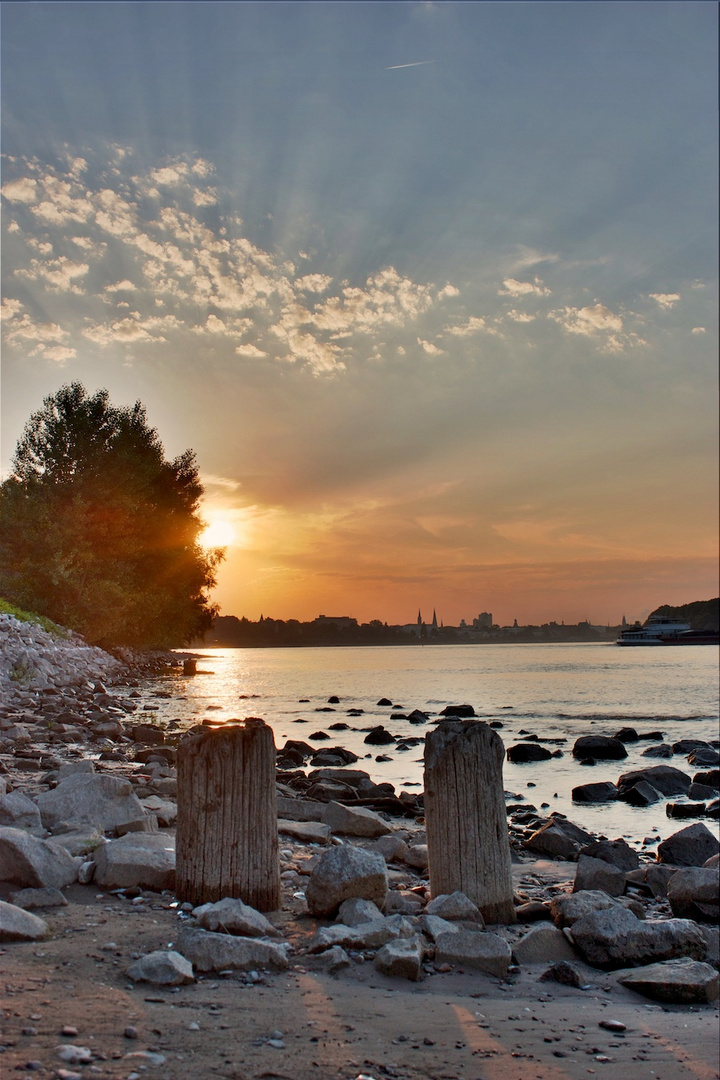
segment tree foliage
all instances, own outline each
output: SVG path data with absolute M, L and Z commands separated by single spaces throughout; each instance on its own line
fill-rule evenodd
M 165 460 L 163 446 L 155 429 L 149 428 L 142 403 L 120 408 L 111 405 L 107 389 L 91 395 L 76 381 L 44 399 L 43 407 L 31 416 L 16 448 L 11 476 L 0 486 L 0 594 L 12 603 L 33 610 L 83 634 L 89 642 L 106 647 L 120 644 L 144 649 L 181 644 L 209 627 L 215 610 L 208 597 L 223 550 L 203 550 L 198 541 L 204 525 L 198 510 L 203 491 L 194 454 L 190 449 L 171 462 Z

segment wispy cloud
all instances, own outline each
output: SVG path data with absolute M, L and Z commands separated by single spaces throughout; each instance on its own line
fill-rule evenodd
M 435 60 L 424 60 L 420 61 L 412 62 L 396 65 L 386 67 L 385 70 L 397 70 L 431 64 L 435 63 Z

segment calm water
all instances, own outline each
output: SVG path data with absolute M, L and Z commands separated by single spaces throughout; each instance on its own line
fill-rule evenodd
M 589 733 L 612 734 L 626 724 L 643 731 L 661 730 L 667 744 L 690 736 L 710 741 L 718 739 L 718 648 L 711 646 L 624 649 L 611 645 L 563 644 L 289 649 L 209 649 L 203 652 L 195 678 L 173 676 L 173 699 L 154 698 L 154 692 L 167 689 L 167 680 L 147 685 L 148 703 L 159 706 L 158 718 L 189 723 L 211 717 L 215 721 L 260 716 L 273 727 L 278 748 L 289 738 L 306 740 L 319 748 L 342 744 L 365 760 L 358 763 L 378 782 L 388 781 L 413 791 L 422 789 L 422 743 L 404 752 L 388 747 L 370 747 L 362 743 L 367 729 L 380 722 L 395 735 L 422 738 L 426 728 L 390 718 L 391 713 L 422 709 L 434 717 L 446 704 L 472 704 L 479 718 L 503 721 L 499 733 L 508 747 L 526 732 L 543 738 L 566 739 L 563 758 L 522 765 L 504 764 L 505 789 L 522 795 L 540 809 L 543 802 L 597 833 L 637 840 L 653 835 L 664 837 L 689 823 L 666 818 L 664 803 L 642 810 L 617 802 L 589 808 L 571 803 L 571 788 L 577 784 L 616 779 L 621 773 L 637 767 L 667 763 L 693 774 L 696 770 L 680 754 L 668 761 L 641 757 L 648 741 L 627 745 L 627 760 L 580 767 L 570 755 L 574 739 Z M 320 730 L 329 733 L 330 741 L 317 742 L 307 737 Z M 354 731 L 330 731 L 329 725 L 346 721 Z M 332 712 L 322 712 L 332 694 L 341 699 Z M 396 709 L 377 707 L 382 696 L 392 701 Z M 347 717 L 350 707 L 365 710 L 361 717 Z M 376 762 L 379 754 L 388 754 L 390 762 Z M 705 821 L 716 833 L 718 824 Z

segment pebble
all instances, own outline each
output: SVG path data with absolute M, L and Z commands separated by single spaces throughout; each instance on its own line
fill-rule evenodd
M 613 1019 L 604 1019 L 599 1022 L 600 1027 L 613 1032 L 622 1032 L 626 1031 L 626 1025 L 620 1021 Z

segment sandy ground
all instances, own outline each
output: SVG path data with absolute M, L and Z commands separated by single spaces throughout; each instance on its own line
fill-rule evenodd
M 171 898 L 147 892 L 145 902 L 99 893 L 97 887 L 76 885 L 65 890 L 69 906 L 41 913 L 52 926 L 47 942 L 7 944 L 0 949 L 2 1024 L 0 1075 L 6 1077 L 188 1078 L 221 1077 L 230 1080 L 383 1080 L 571 1080 L 596 1075 L 612 1080 L 719 1080 L 717 1008 L 709 1006 L 659 1006 L 618 985 L 616 977 L 578 963 L 590 986 L 582 990 L 538 980 L 546 964 L 526 967 L 504 981 L 473 972 L 434 973 L 418 983 L 382 977 L 369 962 L 360 963 L 334 977 L 319 970 L 319 960 L 299 952 L 319 923 L 287 911 L 273 919 L 298 949 L 289 972 L 264 976 L 253 985 L 241 974 L 204 976 L 192 985 L 173 990 L 131 983 L 125 974 L 133 955 L 168 947 L 178 932 L 179 918 Z M 63 1064 L 57 1048 L 70 1043 L 90 1048 L 94 1059 L 87 1065 Z M 607 1020 L 620 1021 L 627 1029 L 617 1034 L 599 1026 Z M 538 869 L 562 877 L 564 865 L 543 863 Z M 527 863 L 515 868 L 517 878 L 536 868 Z

